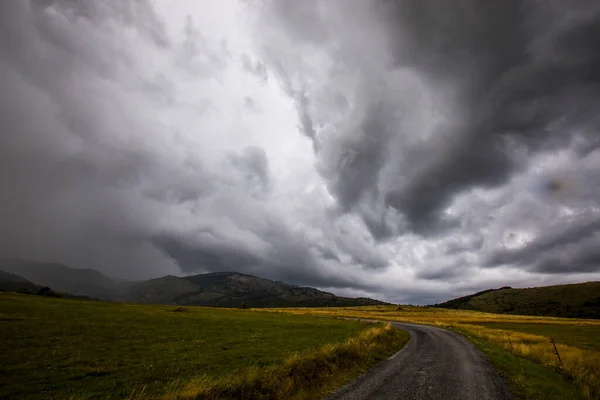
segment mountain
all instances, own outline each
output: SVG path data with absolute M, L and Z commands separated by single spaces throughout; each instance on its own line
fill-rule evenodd
M 0 271 L 0 291 L 13 292 L 22 292 L 37 293 L 42 287 L 33 283 L 26 279 L 20 276 L 6 272 Z
M 365 298 L 352 298 L 340 297 L 330 293 L 307 287 L 301 287 L 235 272 L 217 272 L 184 277 L 169 276 L 133 284 L 122 296 L 120 300 L 132 302 L 223 307 L 294 307 L 353 306 L 387 304 L 379 301 Z
M 5 288 L 32 285 L 30 291 L 35 292 L 42 287 L 48 287 L 66 297 L 88 297 L 96 299 L 142 303 L 210 306 L 221 307 L 285 307 L 354 306 L 387 304 L 379 301 L 365 298 L 346 298 L 308 287 L 301 287 L 235 272 L 217 272 L 184 277 L 168 276 L 156 279 L 131 283 L 125 283 L 114 280 L 93 269 L 81 269 L 71 268 L 61 264 L 9 259 L 0 259 L 0 283 L 4 281 Z
M 470 295 L 450 300 L 433 306 L 443 308 L 474 310 L 495 313 L 501 313 L 527 315 L 582 318 L 600 318 L 600 282 L 588 282 L 584 283 L 519 289 L 507 287 L 487 290 Z
M 81 296 L 87 296 L 99 299 L 111 299 L 123 288 L 121 284 L 92 269 L 77 269 L 54 263 L 46 263 L 24 260 L 4 259 L 0 259 L 0 271 L 17 275 L 27 280 L 36 285 L 49 287 L 58 292 Z

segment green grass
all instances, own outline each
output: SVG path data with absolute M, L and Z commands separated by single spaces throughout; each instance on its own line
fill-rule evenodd
M 518 400 L 582 400 L 586 398 L 570 380 L 551 368 L 541 365 L 529 360 L 515 355 L 507 351 L 501 346 L 468 334 L 458 328 L 458 331 L 466 335 L 487 357 L 491 363 L 500 373 L 514 398 Z
M 512 323 L 481 323 L 480 325 L 493 329 L 499 329 L 532 334 L 553 338 L 555 342 L 584 349 L 596 350 L 600 350 L 600 325 L 590 325 L 573 323 L 572 325 L 542 324 Z
M 264 368 L 252 368 L 241 374 L 227 376 L 217 379 L 206 377 L 200 377 L 178 387 L 174 387 L 172 391 L 160 399 L 165 400 L 257 399 L 287 399 L 294 400 L 322 398 L 335 389 L 350 381 L 378 362 L 384 360 L 404 346 L 409 339 L 410 335 L 387 324 L 378 325 L 364 332 L 360 336 L 343 343 L 325 346 L 311 353 L 289 357 L 283 363 Z M 148 399 L 143 394 L 133 400 Z
M 356 322 L 307 316 L 237 310 L 188 307 L 182 309 L 177 307 L 123 304 L 46 298 L 13 294 L 0 294 L 0 398 L 39 399 L 91 398 L 96 399 L 127 397 L 134 389 L 149 394 L 159 394 L 172 391 L 174 386 L 198 376 L 218 378 L 234 375 L 251 367 L 263 368 L 280 364 L 293 353 L 309 354 L 326 345 L 343 342 L 364 332 L 372 326 Z

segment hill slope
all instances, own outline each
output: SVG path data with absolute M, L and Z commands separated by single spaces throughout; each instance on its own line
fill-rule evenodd
M 97 271 L 92 269 L 77 269 L 54 263 L 46 263 L 24 260 L 0 259 L 0 271 L 17 275 L 37 285 L 49 287 L 58 292 L 82 296 L 87 296 L 100 299 L 109 299 L 113 297 L 120 288 L 120 285 L 116 282 Z
M 589 318 L 600 318 L 600 282 L 588 282 L 586 283 L 517 289 L 509 288 L 491 289 L 455 299 L 434 306 L 444 308 L 473 310 L 496 313 L 564 317 Z
M 13 292 L 23 292 L 34 293 L 38 292 L 41 288 L 41 286 L 35 284 L 17 275 L 1 271 L 0 272 L 0 291 Z
M 341 297 L 309 287 L 301 287 L 235 272 L 219 272 L 183 277 L 170 276 L 142 282 L 132 285 L 120 300 L 135 302 L 226 307 L 237 307 L 244 305 L 251 307 L 293 307 L 330 306 L 352 306 L 386 304 L 380 301 L 363 298 L 351 298 Z

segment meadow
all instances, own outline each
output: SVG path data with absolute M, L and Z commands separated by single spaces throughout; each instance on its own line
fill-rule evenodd
M 495 314 L 473 311 L 411 306 L 370 306 L 368 307 L 270 309 L 269 312 L 285 312 L 291 314 L 406 322 L 436 325 L 463 333 L 484 351 L 494 366 L 503 374 L 512 392 L 519 398 L 533 399 L 570 398 L 600 399 L 600 320 Z M 555 342 L 561 361 L 556 354 L 551 339 Z M 577 387 L 577 393 L 572 394 L 569 385 Z
M 125 304 L 52 298 L 5 293 L 0 293 L 0 398 L 28 399 L 217 398 L 259 396 L 263 398 L 315 398 L 355 377 L 362 371 L 399 350 L 408 340 L 408 334 L 381 324 L 377 326 L 351 321 L 277 313 L 258 313 L 247 310 Z
M 436 325 L 457 331 L 465 335 L 481 349 L 503 376 L 516 399 L 600 399 L 600 320 L 573 319 L 495 314 L 481 312 L 410 306 L 379 306 L 332 308 L 232 309 L 144 305 L 100 302 L 0 293 L 0 398 L 31 399 L 160 399 L 164 400 L 229 398 L 302 399 L 318 398 L 354 378 L 371 366 L 399 350 L 408 340 L 408 334 L 384 324 L 363 324 L 367 320 L 411 322 Z M 555 342 L 561 361 L 556 355 L 551 340 Z

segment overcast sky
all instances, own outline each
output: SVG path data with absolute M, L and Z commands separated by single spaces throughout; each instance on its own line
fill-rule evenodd
M 496 286 L 524 287 L 600 279 L 600 7 L 597 0 L 546 1 L 332 0 L 138 0 L 0 1 L 0 256 L 58 262 L 77 268 L 94 268 L 114 277 L 132 279 L 232 270 L 352 296 L 368 296 L 395 302 L 426 304 Z

